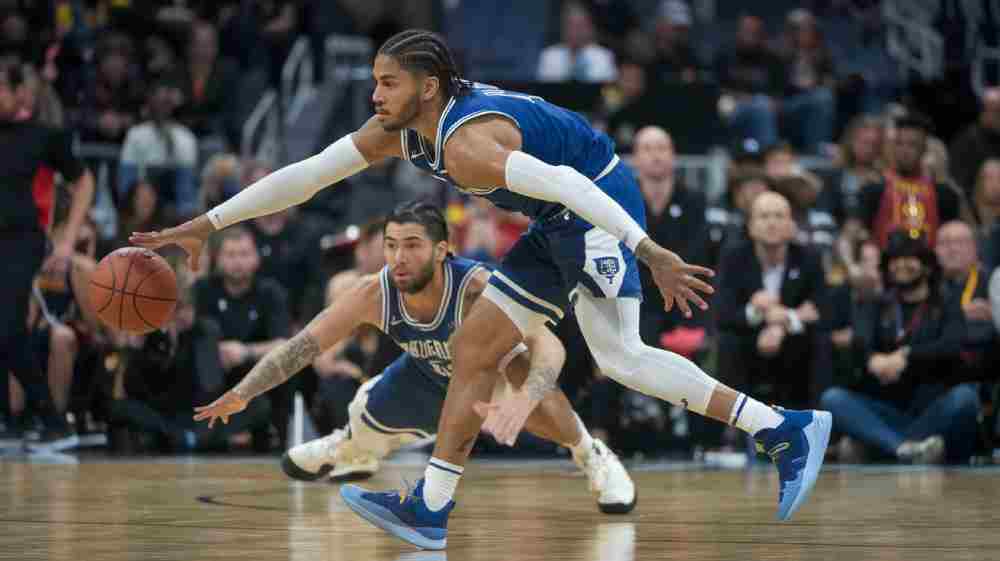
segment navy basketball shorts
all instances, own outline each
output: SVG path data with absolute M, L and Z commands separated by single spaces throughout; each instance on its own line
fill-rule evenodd
M 567 209 L 542 221 L 535 221 L 510 250 L 492 275 L 484 295 L 502 309 L 525 335 L 545 322 L 557 324 L 563 317 L 572 293 L 579 287 L 586 288 L 596 298 L 641 297 L 641 287 L 637 259 L 632 251 L 607 232 L 595 227 Z M 632 169 L 625 162 L 619 162 L 611 171 L 596 181 L 597 185 L 623 207 L 645 229 L 644 202 Z
M 373 430 L 387 434 L 411 434 L 422 439 L 436 434 L 441 411 L 447 391 L 447 379 L 438 375 L 431 375 L 421 370 L 409 355 L 404 354 L 398 358 L 385 369 L 380 379 L 370 388 L 363 420 Z

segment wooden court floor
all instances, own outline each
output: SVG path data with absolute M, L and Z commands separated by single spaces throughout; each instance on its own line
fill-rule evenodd
M 775 523 L 776 479 L 771 470 L 711 471 L 675 464 L 633 466 L 639 492 L 639 505 L 631 515 L 608 516 L 598 513 L 581 476 L 573 473 L 568 462 L 474 462 L 463 480 L 457 510 L 451 520 L 448 551 L 424 553 L 383 534 L 352 515 L 340 501 L 335 484 L 290 482 L 273 461 L 224 458 L 179 458 L 115 461 L 96 458 L 65 464 L 6 458 L 0 461 L 0 555 L 1 559 L 80 561 L 125 560 L 243 561 L 304 560 L 599 561 L 649 560 L 906 560 L 1000 560 L 1000 471 L 993 468 L 943 470 L 939 469 L 831 466 L 823 475 L 811 500 L 791 523 Z M 420 461 L 394 462 L 368 484 L 381 488 L 398 486 L 404 477 L 412 481 L 421 475 Z

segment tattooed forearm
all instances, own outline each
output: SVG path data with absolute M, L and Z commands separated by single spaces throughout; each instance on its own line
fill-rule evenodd
M 283 383 L 311 363 L 321 352 L 319 346 L 311 335 L 306 331 L 302 331 L 296 336 L 267 353 L 232 391 L 242 399 L 249 400 Z
M 545 395 L 556 388 L 556 381 L 560 373 L 558 369 L 545 365 L 531 370 L 522 388 L 534 401 L 538 402 L 544 399 Z

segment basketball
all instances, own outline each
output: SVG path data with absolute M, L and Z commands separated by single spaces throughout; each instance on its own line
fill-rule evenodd
M 102 258 L 90 281 L 90 298 L 95 310 L 101 321 L 111 328 L 133 334 L 144 334 L 158 329 L 170 320 L 175 308 L 178 294 L 177 281 L 173 270 L 161 256 L 147 249 L 130 247 L 117 250 Z

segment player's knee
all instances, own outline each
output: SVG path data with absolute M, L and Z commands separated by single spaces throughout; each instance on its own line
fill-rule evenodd
M 597 344 L 591 345 L 591 351 L 598 366 L 603 373 L 610 377 L 619 378 L 629 376 L 643 359 L 642 355 L 645 345 L 637 337 L 633 338 L 622 336 L 614 339 L 608 338 L 601 338 Z
M 75 353 L 77 349 L 78 341 L 76 334 L 72 329 L 64 325 L 54 325 L 51 329 L 50 334 L 51 352 L 68 353 Z

